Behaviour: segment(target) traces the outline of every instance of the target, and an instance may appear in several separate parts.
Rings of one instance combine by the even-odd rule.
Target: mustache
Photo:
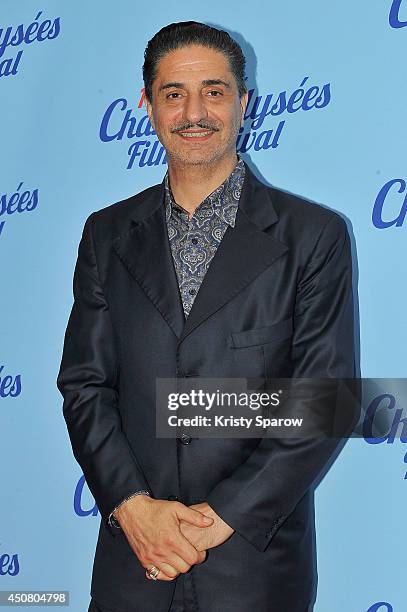
[[[196,127],[201,129],[205,129],[213,131],[219,131],[219,128],[215,125],[211,123],[205,121],[201,121],[197,123],[192,123],[188,122],[178,126],[173,127],[171,130],[172,133],[187,130]]]

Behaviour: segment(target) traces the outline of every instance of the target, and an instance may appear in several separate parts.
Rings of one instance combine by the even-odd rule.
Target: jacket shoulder
[[[267,231],[297,254],[300,260],[304,262],[317,252],[316,250],[329,252],[335,245],[339,246],[345,242],[349,241],[348,225],[340,213],[328,207],[310,200],[304,197],[267,184],[256,177],[254,195],[259,202],[266,202],[273,207],[277,220]]]
[[[307,199],[303,197],[275,187],[265,187],[268,189],[279,220],[284,221],[293,229],[297,229],[312,234],[320,232],[328,223],[338,229],[347,227],[343,218],[338,212],[323,205]]]
[[[88,219],[92,224],[94,235],[96,241],[103,241],[107,239],[113,239],[129,229],[131,219],[138,210],[140,206],[146,205],[150,200],[152,205],[156,204],[162,190],[162,184],[158,183],[145,189],[138,193],[102,208],[92,213]]]

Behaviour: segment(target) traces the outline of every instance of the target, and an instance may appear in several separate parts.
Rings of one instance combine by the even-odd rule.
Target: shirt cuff
[[[114,518],[113,514],[121,505],[134,496],[143,494],[144,495],[151,496],[149,492],[145,490],[140,490],[133,493],[121,501],[114,509],[110,514],[108,518],[108,523],[109,525],[118,529],[122,529],[119,523],[115,517]]]

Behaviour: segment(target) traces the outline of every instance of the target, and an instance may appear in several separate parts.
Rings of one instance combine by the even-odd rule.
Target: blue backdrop
[[[161,181],[166,169],[165,158],[143,108],[141,68],[146,42],[163,24],[192,18],[227,29],[241,44],[247,57],[250,96],[245,127],[237,145],[242,155],[269,183],[335,209],[347,219],[353,243],[359,306],[361,375],[368,377],[405,377],[406,367],[405,266],[407,221],[406,110],[407,82],[403,71],[407,40],[407,0],[365,0],[328,3],[323,0],[251,3],[222,0],[137,3],[131,0],[74,2],[0,0],[0,117],[1,133],[0,200],[1,305],[0,334],[1,521],[0,526],[0,589],[70,590],[72,611],[87,610],[92,562],[100,517],[72,454],[62,414],[62,401],[55,384],[72,296],[71,281],[84,219],[92,212]],[[401,612],[406,609],[404,580],[407,552],[401,541],[405,516],[407,449],[400,438],[373,445],[362,439],[351,439],[316,492],[319,588],[315,612]]]

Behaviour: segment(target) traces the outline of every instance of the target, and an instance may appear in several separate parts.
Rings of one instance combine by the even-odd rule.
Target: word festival
[[[251,151],[256,151],[275,149],[279,146],[280,138],[285,127],[286,119],[279,119],[285,113],[290,115],[299,111],[309,111],[313,109],[321,109],[327,106],[331,100],[331,87],[329,82],[322,86],[309,85],[307,75],[301,82],[298,88],[294,89],[291,93],[284,90],[277,94],[255,95],[255,89],[250,89],[248,93],[248,103],[244,119],[246,123],[240,130],[237,140],[237,152],[244,153]],[[164,148],[156,137],[156,133],[153,129],[147,114],[143,114],[139,120],[132,109],[128,107],[128,101],[124,98],[118,98],[109,105],[104,114],[100,125],[99,136],[102,142],[109,142],[126,139],[133,140],[128,149],[128,158],[127,169],[131,169],[136,165],[140,167],[150,167],[167,163]],[[279,118],[275,125],[268,129],[261,129],[266,118]],[[143,87],[136,110],[142,109],[144,105],[145,95]]]

